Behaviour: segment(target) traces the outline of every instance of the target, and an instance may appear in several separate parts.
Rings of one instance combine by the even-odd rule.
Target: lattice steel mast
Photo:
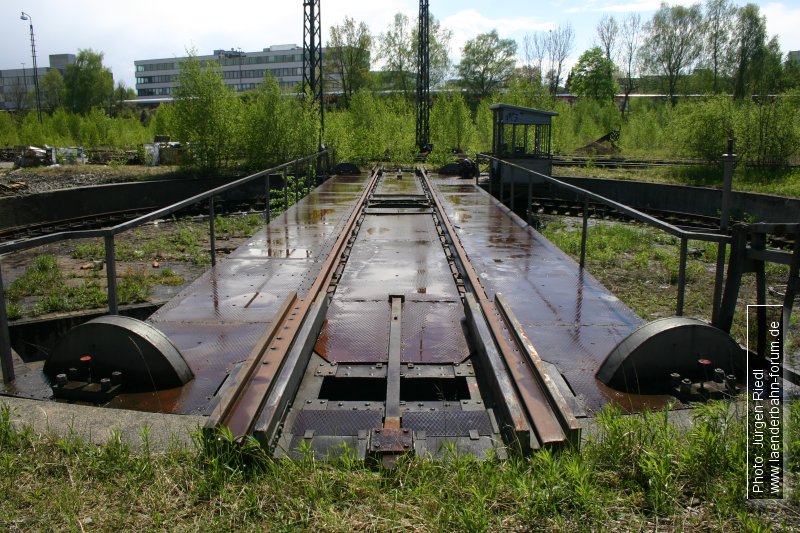
[[[430,111],[430,74],[429,51],[430,46],[429,35],[429,0],[420,0],[419,7],[418,34],[417,108],[416,127],[416,143],[420,151],[428,151],[430,139],[429,123]]]
[[[321,20],[320,9],[320,0],[304,0],[303,63],[303,91],[309,90],[313,99],[318,103],[320,111],[320,140],[324,131],[324,102],[322,60]]]

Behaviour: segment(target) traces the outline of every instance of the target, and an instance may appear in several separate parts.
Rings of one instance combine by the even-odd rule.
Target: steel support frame
[[[324,100],[323,77],[322,46],[322,40],[321,36],[322,30],[321,21],[320,0],[304,0],[303,53],[303,90],[309,89],[311,98],[318,103],[320,115],[320,142],[322,141],[324,130]]]
[[[430,63],[429,0],[420,0],[419,5],[417,61],[418,65],[416,94],[417,104],[416,131],[416,144],[420,151],[425,150],[430,141],[430,109],[431,105],[430,96]]]

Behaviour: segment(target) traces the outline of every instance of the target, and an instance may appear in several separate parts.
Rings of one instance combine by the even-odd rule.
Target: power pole
[[[322,48],[321,29],[320,0],[304,0],[303,82],[303,90],[309,89],[313,100],[318,102],[320,113],[320,143],[324,132],[324,98],[322,64]]]
[[[416,138],[416,144],[421,152],[426,152],[430,150],[429,144],[430,140],[429,121],[431,104],[430,99],[430,74],[429,51],[430,46],[429,25],[429,0],[420,0],[419,5],[418,36],[418,56]]]

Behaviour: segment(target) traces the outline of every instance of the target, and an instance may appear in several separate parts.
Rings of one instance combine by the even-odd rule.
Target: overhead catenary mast
[[[420,0],[419,6],[418,35],[417,107],[416,126],[416,144],[421,153],[428,153],[432,148],[430,144],[430,130],[429,123],[431,102],[430,101],[430,74],[429,51],[430,46],[429,33],[429,0]]]
[[[322,60],[321,20],[320,9],[320,0],[304,0],[303,57],[303,91],[309,90],[312,99],[318,103],[320,112],[320,141],[324,132],[324,102]]]

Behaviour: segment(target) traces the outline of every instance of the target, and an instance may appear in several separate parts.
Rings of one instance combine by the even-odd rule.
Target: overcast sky
[[[168,0],[157,2],[113,2],[97,0],[1,0],[0,5],[0,68],[31,67],[31,60],[28,22],[20,20],[20,12],[24,11],[32,16],[35,34],[38,66],[48,66],[48,54],[77,53],[78,49],[90,48],[104,53],[104,63],[112,69],[116,81],[123,80],[130,88],[135,85],[134,60],[185,56],[185,49],[194,48],[200,55],[212,53],[214,49],[240,48],[245,51],[256,51],[275,44],[302,44],[303,1],[299,0],[246,1]],[[622,18],[629,12],[638,12],[647,21],[660,4],[660,0],[565,0],[545,1],[523,0],[431,0],[430,12],[446,27],[452,30],[451,57],[457,63],[463,43],[480,33],[496,28],[501,37],[515,38],[521,44],[524,34],[539,30],[545,30],[570,22],[575,27],[576,45],[570,63],[594,44],[596,23],[605,12]],[[321,0],[323,42],[327,41],[330,25],[338,24],[347,16],[367,23],[375,36],[386,29],[397,11],[415,18],[419,1],[409,0],[354,1],[350,0]],[[800,0],[766,1],[756,0],[767,20],[768,32],[779,35],[782,51],[800,50]],[[692,4],[688,0],[669,3]]]

